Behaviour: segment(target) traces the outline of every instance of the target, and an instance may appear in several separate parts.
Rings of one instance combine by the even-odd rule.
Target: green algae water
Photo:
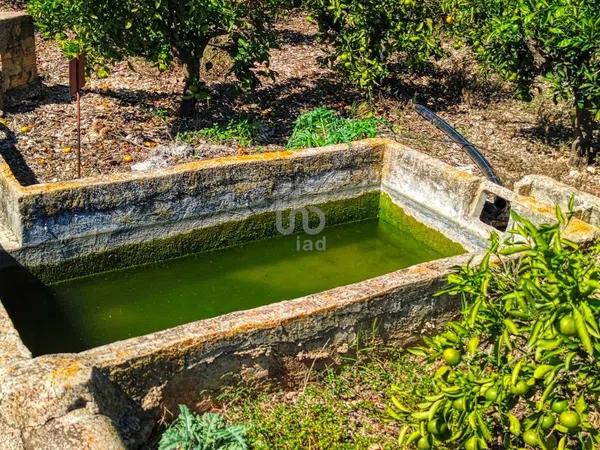
[[[462,253],[463,249],[438,233],[437,240],[427,233],[416,234],[402,228],[389,212],[384,220],[374,219],[327,228],[317,236],[301,234],[256,241],[239,246],[67,281],[48,285],[29,281],[14,283],[1,291],[2,299],[25,343],[35,355],[79,351],[195,321],[298,297],[361,281],[420,263]]]

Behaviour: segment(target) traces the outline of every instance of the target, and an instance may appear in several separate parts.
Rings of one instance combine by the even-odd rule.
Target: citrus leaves
[[[275,46],[275,32],[273,24],[282,8],[288,4],[287,0],[192,0],[180,3],[161,0],[121,0],[117,2],[106,0],[30,0],[28,4],[29,10],[45,38],[53,38],[59,41],[65,54],[70,57],[85,53],[89,62],[101,73],[107,74],[106,62],[134,56],[143,57],[156,64],[160,70],[165,70],[176,58],[184,65],[186,76],[183,103],[193,106],[198,99],[204,98],[205,90],[200,79],[200,60],[211,39],[224,35],[228,44],[222,47],[233,59],[233,71],[238,79],[240,87],[253,87],[260,81],[254,70],[256,64],[268,62],[269,50]],[[273,73],[265,69],[266,76]]]
[[[397,61],[400,53],[404,64],[409,67],[415,67],[441,54],[439,42],[440,25],[443,21],[437,2],[416,2],[412,0],[307,0],[307,4],[319,26],[321,39],[329,45],[330,53],[327,61],[346,79],[352,84],[369,92],[391,74],[391,65]]]
[[[424,338],[424,345],[409,351],[431,364],[434,381],[432,391],[422,396],[422,402],[411,408],[403,406],[402,399],[410,388],[396,386],[392,391],[391,415],[406,425],[400,438],[401,446],[415,445],[419,448],[451,448],[482,449],[501,444],[501,448],[576,449],[585,449],[600,445],[598,398],[600,394],[600,335],[598,325],[600,314],[600,288],[599,243],[584,251],[561,236],[561,228],[567,225],[570,217],[557,209],[557,224],[536,226],[517,214],[513,214],[515,227],[505,242],[493,235],[490,249],[477,266],[469,265],[458,270],[448,278],[448,287],[440,294],[459,295],[462,300],[462,321],[449,323],[443,332],[431,338]]]
[[[573,305],[573,314],[575,326],[578,335],[582,346],[588,354],[592,355],[594,354],[594,350],[590,336],[588,331],[588,327],[581,313],[577,307]]]
[[[532,87],[537,77],[544,77],[549,83],[554,100],[564,100],[570,102],[577,111],[576,130],[576,141],[581,145],[583,152],[596,152],[590,147],[593,122],[600,119],[600,11],[596,1],[574,0],[550,0],[540,1],[518,0],[442,0],[443,8],[448,17],[453,17],[451,31],[459,39],[470,45],[483,63],[496,70],[508,80],[516,85],[518,97],[524,100],[530,100]]]

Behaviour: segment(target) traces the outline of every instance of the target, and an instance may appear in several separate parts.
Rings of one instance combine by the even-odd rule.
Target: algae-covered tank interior
[[[23,340],[34,355],[80,351],[116,341],[142,335],[187,323],[307,295],[372,278],[420,263],[463,253],[464,249],[437,231],[420,224],[392,202],[387,195],[377,193],[377,201],[368,202],[369,207],[361,200],[360,214],[346,214],[323,207],[325,219],[329,213],[338,217],[318,234],[296,233],[282,235],[277,233],[254,240],[242,239],[237,243],[227,238],[225,247],[142,265],[137,265],[93,275],[42,283],[37,276],[4,272],[0,295]],[[344,208],[352,208],[352,202],[345,201]]]

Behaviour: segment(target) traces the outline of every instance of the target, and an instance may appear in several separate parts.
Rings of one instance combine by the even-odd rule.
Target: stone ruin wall
[[[35,82],[38,78],[36,61],[34,27],[31,16],[24,13],[14,12],[0,12],[0,110],[7,105],[11,93]]]

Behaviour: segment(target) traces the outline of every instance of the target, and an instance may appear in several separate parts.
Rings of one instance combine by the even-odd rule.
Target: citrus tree
[[[268,62],[270,48],[274,45],[273,24],[278,10],[286,0],[118,0],[30,0],[29,9],[43,35],[57,39],[69,57],[85,54],[87,58],[100,72],[105,72],[105,61],[124,59],[129,56],[141,56],[157,64],[159,68],[166,69],[176,58],[183,64],[186,78],[181,112],[185,115],[193,113],[197,99],[206,95],[200,75],[200,61],[211,39],[220,36],[228,36],[227,43],[223,47],[233,58],[233,70],[243,87],[254,86],[258,81],[257,74],[252,70],[257,63]]]
[[[401,437],[402,445],[414,444],[418,449],[445,448],[463,448],[467,450],[536,448],[545,450],[590,449],[600,446],[600,331],[600,271],[598,246],[587,252],[561,236],[561,228],[567,220],[558,210],[559,224],[536,227],[527,220],[514,215],[518,224],[513,236],[503,245],[494,236],[491,247],[479,265],[465,267],[449,277],[449,288],[445,292],[462,297],[462,320],[450,323],[442,334],[425,339],[425,345],[411,350],[435,372],[432,392],[416,393],[423,401],[414,408],[409,408],[402,403],[408,387],[396,385],[390,414],[405,424]]]
[[[598,148],[594,146],[594,122],[600,119],[600,3],[596,0],[442,0],[444,8],[457,35],[471,45],[481,60],[497,70],[509,80],[517,83],[521,98],[530,98],[531,86],[537,76],[543,76],[549,82],[555,99],[570,101],[574,107],[574,126],[575,134],[572,148],[575,158],[591,161],[597,156]]]
[[[439,15],[436,1],[396,0],[307,0],[303,3],[310,8],[313,19],[318,23],[321,39],[328,44],[329,54],[326,59],[343,77],[353,84],[370,92],[390,74],[392,64],[400,62],[406,67],[410,68],[421,65],[431,58],[440,54],[438,35],[439,27],[434,26]]]

